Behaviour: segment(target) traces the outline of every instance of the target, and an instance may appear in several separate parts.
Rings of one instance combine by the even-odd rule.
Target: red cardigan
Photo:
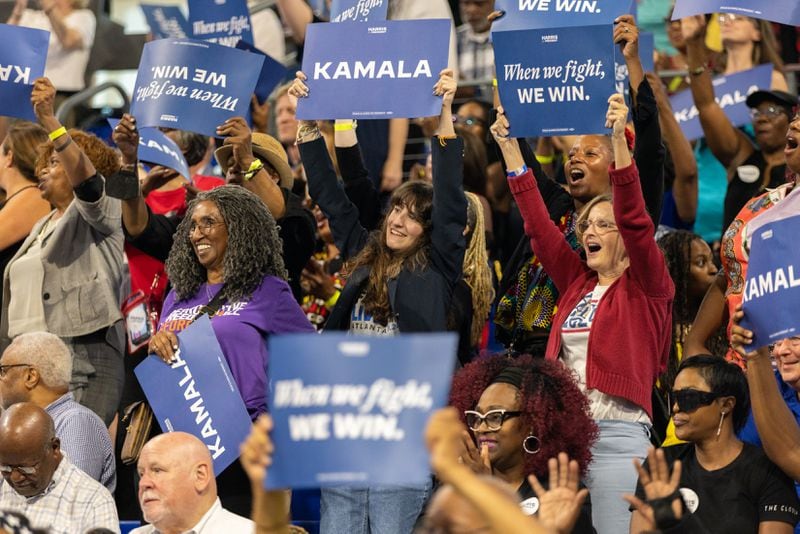
[[[636,165],[632,164],[628,168],[610,170],[614,202],[613,207],[614,216],[630,260],[630,265],[608,289],[598,306],[588,338],[586,376],[587,388],[626,399],[642,407],[652,419],[651,391],[658,375],[666,368],[671,340],[674,287],[663,256],[654,239],[654,227],[646,211]],[[520,210],[531,245],[560,294],[546,351],[546,359],[557,360],[561,352],[562,327],[568,315],[583,297],[598,283],[598,273],[588,268],[577,252],[572,250],[562,234],[550,219],[532,173],[529,169],[525,174],[507,180]]]

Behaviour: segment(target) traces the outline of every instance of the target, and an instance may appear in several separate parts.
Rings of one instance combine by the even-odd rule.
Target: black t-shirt
[[[663,448],[669,464],[680,458],[682,464],[680,489],[687,506],[708,531],[730,534],[750,534],[758,532],[759,523],[769,521],[786,522],[794,527],[800,516],[800,507],[792,480],[767,458],[761,448],[745,443],[742,452],[732,463],[720,469],[708,471],[701,466],[696,458],[694,445],[688,444]],[[644,489],[637,483],[636,496],[645,501]]]
[[[517,491],[521,507],[526,515],[536,515],[539,505],[537,495],[526,479]],[[573,527],[572,534],[595,534],[596,532],[592,523],[592,519],[591,496],[589,495],[585,500],[574,528]],[[549,483],[547,480],[539,479],[545,489],[549,489]],[[581,483],[581,488],[586,487]]]

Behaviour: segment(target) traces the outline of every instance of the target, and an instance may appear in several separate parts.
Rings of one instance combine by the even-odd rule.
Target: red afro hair
[[[504,369],[511,367],[519,368],[523,371],[521,392],[521,420],[525,428],[529,428],[540,440],[541,448],[537,454],[525,454],[525,475],[534,474],[542,479],[548,479],[548,459],[563,451],[579,463],[580,475],[584,476],[592,458],[591,449],[598,436],[598,427],[590,415],[588,399],[580,390],[571,373],[560,362],[550,361],[525,354],[512,358],[502,354],[479,359],[468,364],[454,376],[450,396],[450,404],[457,408],[464,422],[464,410],[474,410],[484,391]]]

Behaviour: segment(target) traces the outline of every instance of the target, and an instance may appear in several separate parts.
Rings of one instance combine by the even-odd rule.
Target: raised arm
[[[264,165],[258,166],[252,148],[252,132],[243,117],[232,117],[217,128],[217,135],[225,137],[224,144],[232,147],[232,164],[228,169],[226,179],[227,183],[241,186],[257,195],[264,203],[276,220],[280,220],[285,214],[285,203],[284,196],[279,186],[272,179]],[[259,167],[254,171],[253,166]]]
[[[689,357],[701,354],[711,353],[707,346],[708,341],[727,319],[727,311],[725,294],[726,288],[726,279],[723,271],[719,271],[713,282],[709,287],[697,313],[687,336],[684,351],[684,357]]]
[[[463,141],[456,136],[452,119],[452,103],[457,86],[452,69],[445,69],[440,73],[440,77],[434,87],[434,94],[443,97],[438,131],[431,144],[432,156],[433,190],[431,244],[431,260],[441,273],[454,284],[461,278],[463,271],[463,259],[466,248],[464,232],[467,222],[467,204],[463,189]]]
[[[79,50],[91,47],[94,37],[96,22],[94,15],[88,15],[92,20],[85,19],[81,21],[81,26],[77,27],[68,25],[65,20],[66,16],[56,0],[39,0],[41,9],[48,17],[53,33],[65,50]]]
[[[328,218],[335,242],[345,260],[358,254],[366,243],[369,232],[359,223],[359,213],[357,207],[350,201],[337,177],[324,141],[315,121],[300,121],[297,136],[297,144],[306,173],[308,182],[309,194]],[[295,80],[289,90],[289,94],[299,99],[308,96],[309,88],[305,85],[306,76],[298,70]]]
[[[125,183],[120,189],[126,189],[119,196],[122,202],[122,216],[123,226],[127,235],[132,238],[139,237],[147,226],[150,215],[140,188],[137,173],[139,136],[135,118],[132,115],[125,113],[112,132],[112,139],[119,149],[122,155],[122,167],[119,175],[109,179]]]
[[[73,187],[77,187],[90,178],[98,174],[90,160],[72,140],[66,130],[54,115],[54,102],[56,89],[48,78],[42,77],[34,81],[31,99],[36,116],[42,126],[48,131],[65,172]]]
[[[783,471],[794,480],[800,480],[800,429],[795,418],[785,402],[775,379],[767,346],[751,353],[752,332],[740,326],[744,313],[739,305],[733,319],[734,323],[731,333],[731,346],[747,359],[747,370],[746,375],[749,388],[752,411],[765,453]]]
[[[303,0],[277,0],[278,10],[282,20],[288,27],[291,31],[291,35],[292,39],[296,44],[301,45],[304,43],[306,26],[313,21],[313,12],[308,3]]]
[[[693,98],[707,143],[714,156],[728,169],[734,161],[741,161],[753,151],[752,145],[743,134],[733,126],[715,99],[711,73],[706,66],[707,61],[705,44],[706,24],[704,14],[681,19],[682,31],[687,44],[687,59],[691,82],[690,86]]]
[[[344,185],[346,194],[358,209],[360,223],[368,230],[376,229],[379,225],[382,218],[380,193],[375,186],[363,161],[356,134],[356,120],[336,120],[334,127],[334,141],[338,166]]]
[[[644,81],[644,72],[639,53],[639,31],[634,16],[629,14],[618,16],[614,23],[613,39],[615,43],[619,44],[628,70],[629,81],[631,88],[631,97],[634,108],[636,105],[639,85]]]
[[[612,186],[614,215],[630,261],[630,272],[647,294],[658,297],[671,296],[674,292],[674,287],[668,272],[664,258],[654,238],[654,225],[646,211],[637,169],[631,158],[625,135],[625,125],[628,109],[621,94],[614,94],[609,99],[609,106],[606,118],[606,126],[612,128],[612,144],[615,162],[615,168],[610,171]]]
[[[585,272],[586,267],[578,255],[570,246],[551,218],[531,171],[525,164],[517,139],[509,137],[509,122],[502,109],[498,108],[497,119],[490,129],[502,152],[507,169],[509,186],[520,210],[524,223],[525,233],[530,239],[531,247],[560,292],[564,291],[573,280]]]
[[[646,77],[653,90],[658,111],[659,121],[662,133],[673,163],[674,171],[674,178],[672,190],[679,218],[684,222],[689,223],[695,221],[698,201],[698,169],[691,145],[682,132],[675,118],[664,86],[658,76],[649,72]]]

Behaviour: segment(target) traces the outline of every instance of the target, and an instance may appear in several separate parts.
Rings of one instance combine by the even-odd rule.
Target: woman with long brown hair
[[[378,230],[370,234],[359,222],[359,212],[339,184],[323,139],[315,122],[302,121],[298,130],[297,141],[307,175],[310,195],[328,217],[336,244],[347,264],[348,279],[328,319],[325,329],[374,336],[391,336],[397,333],[447,331],[452,292],[462,277],[467,206],[462,186],[462,165],[463,143],[454,132],[451,107],[457,86],[451,70],[443,70],[433,92],[443,97],[439,133],[432,139],[433,185],[418,181],[407,182],[394,191],[389,202],[389,210]],[[366,534],[373,532],[410,533],[430,492],[430,483],[424,486],[323,489],[321,507],[321,531]],[[303,73],[299,73],[289,93],[299,98],[307,96],[308,90]]]

